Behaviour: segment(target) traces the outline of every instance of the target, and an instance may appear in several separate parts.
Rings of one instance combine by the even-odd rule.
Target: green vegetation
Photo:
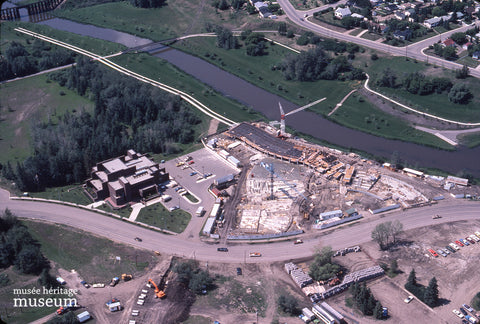
[[[192,315],[194,316],[190,316],[187,320],[182,322],[184,324],[211,324],[213,321],[210,317],[206,317],[198,315]]]
[[[22,161],[31,154],[30,140],[31,140],[30,128],[32,120],[42,121],[46,121],[50,120],[55,122],[67,112],[71,113],[84,110],[89,111],[93,111],[93,103],[89,100],[76,94],[75,92],[60,86],[55,82],[50,82],[47,75],[40,75],[0,85],[0,92],[2,99],[0,103],[0,113],[3,117],[0,121],[0,152],[0,163],[4,164],[8,161],[12,161],[12,167],[15,167],[15,161]]]
[[[14,41],[20,42],[27,46],[29,42],[33,43],[34,37],[28,36],[25,34],[15,31],[14,28],[21,27],[47,36],[79,47],[85,50],[101,55],[107,55],[119,52],[126,48],[122,45],[90,37],[59,30],[45,25],[23,22],[2,22],[2,28],[1,32],[2,40],[2,51],[4,46],[8,43]]]
[[[186,262],[179,262],[174,265],[172,271],[177,273],[177,277],[176,280],[182,284],[188,287],[188,289],[197,295],[204,294],[211,290],[215,289],[214,280],[209,274],[208,271],[202,270],[199,268],[197,262],[190,260]]]
[[[230,277],[226,277],[225,280],[222,284],[222,289],[217,289],[200,298],[197,298],[196,305],[207,305],[214,308],[225,308],[228,310],[239,310],[246,313],[254,313],[258,311],[258,317],[265,317],[265,312],[267,308],[267,297],[265,287],[263,286],[265,283],[260,281],[260,285],[258,281],[246,284],[242,284],[241,282],[234,280]],[[221,283],[216,279],[215,283]]]
[[[147,266],[152,266],[155,262],[150,253],[143,250],[136,250],[103,238],[97,237],[82,231],[73,229],[67,226],[47,224],[33,221],[23,221],[33,236],[41,245],[41,251],[48,259],[53,261],[60,267],[67,270],[75,269],[83,279],[90,283],[101,282],[108,283],[114,274],[131,273],[138,274]],[[122,261],[115,260],[118,255]]]
[[[352,94],[335,113],[330,116],[334,121],[345,126],[375,135],[392,139],[397,139],[437,147],[444,149],[453,149],[452,146],[431,134],[417,130],[404,121],[396,117],[382,111],[374,106],[360,95]]]
[[[471,303],[471,305],[475,310],[479,311],[480,309],[480,292],[479,292],[472,298]]]
[[[198,199],[196,197],[189,193],[187,193],[186,195],[185,193],[185,198],[192,202],[193,203],[197,203],[198,201]]]
[[[296,298],[291,295],[280,295],[277,301],[278,307],[282,312],[295,316],[301,313],[299,308],[298,307],[298,302]]]
[[[460,139],[460,142],[464,145],[468,146],[470,148],[476,147],[476,146],[480,145],[480,132],[475,132],[473,133],[467,133],[461,134],[456,138]]]
[[[340,270],[342,268],[337,264],[336,264],[331,261],[333,254],[333,252],[330,246],[324,246],[321,250],[316,252],[314,260],[310,267],[309,275],[315,280],[320,281],[328,280],[334,278]]]
[[[426,287],[417,283],[416,278],[416,274],[414,269],[412,269],[405,285],[405,288],[423,302],[429,306],[432,307],[438,306],[439,298],[439,294],[437,281],[435,277],[431,279],[428,286]]]
[[[93,202],[84,194],[83,189],[81,185],[70,185],[70,186],[50,188],[46,188],[45,191],[33,193],[29,193],[31,197],[39,198],[56,200],[69,202],[74,203],[81,205],[87,205]]]
[[[390,221],[378,224],[374,229],[371,234],[372,239],[379,244],[381,250],[388,249],[389,246],[394,245],[397,241],[398,237],[403,231],[403,225],[400,221],[396,220],[392,222]]]
[[[190,214],[180,209],[171,212],[164,207],[160,204],[155,204],[142,208],[136,220],[140,222],[154,226],[159,228],[164,229],[178,233],[182,233],[187,226],[191,218]]]
[[[205,24],[220,24],[225,20],[232,24],[239,25],[245,22],[248,15],[245,11],[225,12],[215,10],[215,8],[207,4],[202,6],[198,1],[190,0],[182,0],[180,1],[167,1],[167,5],[159,8],[151,9],[137,8],[126,2],[107,3],[73,10],[68,9],[62,10],[58,10],[54,13],[58,16],[80,22],[118,30],[156,41],[158,41],[180,36],[186,33],[197,32],[205,32]]]
[[[353,301],[355,302],[355,306],[365,315],[369,316],[373,316],[377,319],[383,319],[383,307],[381,303],[376,300],[370,289],[366,287],[366,283],[360,284],[356,282],[351,286],[350,291],[353,297]]]

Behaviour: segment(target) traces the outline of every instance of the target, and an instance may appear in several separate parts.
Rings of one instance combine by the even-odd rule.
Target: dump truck
[[[123,281],[128,281],[132,279],[134,277],[130,274],[122,274],[121,277]]]

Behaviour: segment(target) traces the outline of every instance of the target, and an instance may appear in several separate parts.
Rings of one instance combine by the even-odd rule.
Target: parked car
[[[447,246],[445,247],[449,252],[454,253],[457,251],[450,246]]]
[[[86,281],[82,280],[80,283],[86,288],[90,288],[90,286]]]
[[[453,312],[453,313],[460,318],[464,318],[464,315],[459,311],[455,309],[451,311]]]
[[[460,249],[459,246],[454,243],[450,243],[449,246],[450,246],[455,250],[459,250]]]
[[[224,247],[220,247],[216,249],[218,250],[216,251],[223,252],[228,252],[228,248]]]
[[[242,269],[239,267],[236,268],[237,275],[242,275]]]
[[[459,239],[459,241],[461,241],[465,246],[469,246],[471,244],[469,242],[464,239]]]
[[[480,232],[478,231],[477,230],[474,234],[478,237],[480,238]]]
[[[296,239],[294,242],[294,244],[302,244],[303,242],[304,241],[300,239]]]
[[[461,307],[459,308],[460,312],[464,315],[468,315],[467,314],[466,310]]]
[[[447,255],[451,253],[450,252],[447,248],[446,246],[443,250],[445,254],[446,252]]]
[[[455,244],[456,244],[461,247],[465,246],[464,245],[461,241],[457,240],[456,239]]]
[[[479,239],[477,236],[473,234],[469,236],[470,238],[477,242],[479,242],[480,241],[480,237]]]
[[[469,242],[471,244],[475,244],[475,242],[472,238],[468,237],[466,237],[465,240]]]
[[[191,172],[190,175],[191,176],[193,176],[197,174],[197,172],[193,171],[195,172]]]
[[[438,249],[437,252],[444,257],[447,257],[447,255],[442,249]]]
[[[190,165],[196,163],[192,160],[187,163]]]
[[[438,254],[432,249],[428,249],[428,251],[432,256],[437,257],[438,257]]]
[[[142,239],[138,237],[133,238],[136,240],[134,241],[142,242]]]
[[[461,305],[464,307],[462,308],[464,308],[473,314],[475,310],[473,308],[466,304]]]
[[[179,209],[179,206],[172,206],[174,207],[170,207],[169,210],[170,212],[171,210],[171,212],[176,210]]]
[[[414,298],[414,297],[410,295],[405,299],[404,300],[405,303],[410,303]]]

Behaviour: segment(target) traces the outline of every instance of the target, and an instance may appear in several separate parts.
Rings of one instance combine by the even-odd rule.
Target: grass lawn
[[[286,55],[296,55],[291,51],[277,45],[268,44],[268,55],[255,57],[247,56],[243,47],[232,50],[226,50],[219,48],[215,45],[215,39],[208,37],[199,37],[194,39],[190,39],[174,46],[179,49],[186,52],[197,56],[231,73],[236,75],[245,80],[270,92],[283,97],[299,105],[303,105],[323,97],[328,98],[320,105],[311,109],[325,115],[351,90],[352,83],[348,82],[319,80],[315,82],[309,82],[289,81],[285,80],[281,72],[277,70],[273,71],[271,67],[279,64]]]
[[[466,133],[462,135],[458,136],[462,145],[465,145],[471,148],[475,147],[479,145],[480,145],[480,132],[475,132],[473,133]]]
[[[176,68],[164,60],[143,53],[141,54],[128,54],[112,58],[113,61],[131,70],[153,79],[161,82],[190,94],[204,104],[210,108],[237,122],[251,120],[262,119],[261,115],[237,102],[227,98],[185,73]]]
[[[358,35],[365,30],[361,28],[357,28],[355,29],[348,34],[352,36],[356,36]]]
[[[89,111],[93,109],[93,103],[87,99],[80,96],[74,92],[65,88],[61,87],[56,83],[47,81],[47,75],[40,75],[0,85],[0,95],[2,99],[1,103],[0,112],[2,117],[0,120],[0,153],[0,163],[5,163],[9,160],[15,168],[15,161],[22,161],[31,154],[30,141],[30,122],[37,120],[45,120],[50,119],[54,121],[67,112],[81,111],[83,109]]]
[[[247,313],[254,313],[258,310],[258,317],[264,317],[268,306],[267,302],[267,298],[265,290],[262,286],[264,282],[260,285],[253,283],[244,284],[228,276],[225,281],[218,285],[223,288],[208,292],[208,294],[204,296],[197,296],[195,304],[197,306],[207,305],[211,307],[227,307],[227,309],[237,309]]]
[[[123,273],[129,273],[134,274],[134,278],[142,272],[156,263],[155,259],[150,252],[142,250],[138,250],[131,247],[117,243],[107,239],[98,237],[82,231],[73,229],[67,226],[31,221],[22,221],[28,228],[32,235],[41,245],[42,253],[49,259],[55,262],[60,267],[66,270],[75,269],[84,280],[91,283],[99,282],[108,283],[114,275],[120,276]],[[116,261],[116,256],[120,257],[122,261]],[[55,271],[51,270],[52,275],[55,275]]]
[[[185,198],[186,198],[193,203],[199,202],[198,201],[198,199],[194,196],[189,193],[188,192],[185,196]]]
[[[190,214],[180,209],[171,212],[164,207],[159,203],[157,204],[151,205],[141,209],[141,210],[136,220],[159,228],[164,229],[178,233],[182,233],[187,226],[191,218]]]
[[[475,68],[480,65],[480,63],[478,60],[474,60],[471,56],[465,56],[461,58],[457,60],[456,59],[456,63],[464,65],[467,65],[468,67]]]
[[[31,197],[64,201],[69,202],[75,203],[81,205],[87,205],[93,202],[83,193],[82,185],[70,185],[70,186],[51,188],[47,188],[44,192],[29,193]]]
[[[334,121],[359,130],[379,136],[394,139],[398,139],[406,141],[438,147],[445,149],[452,149],[452,147],[435,136],[425,132],[422,132],[410,126],[405,122],[378,109],[362,97],[356,94],[352,94],[336,112],[331,117]]]
[[[54,12],[57,16],[77,21],[83,23],[114,29],[157,41],[173,38],[186,34],[205,32],[205,24],[215,24],[239,26],[246,22],[258,20],[258,15],[249,16],[245,11],[240,11],[235,13],[228,10],[224,11],[216,10],[211,4],[211,2],[201,2],[193,0],[175,0],[167,3],[164,7],[152,9],[146,9],[133,7],[128,1],[122,2],[107,3],[79,9],[71,10],[58,10]]]
[[[360,37],[368,40],[370,40],[375,41],[379,39],[384,38],[382,36],[375,33],[372,33],[368,32],[364,34]]]
[[[25,22],[2,22],[1,36],[2,40],[1,46],[3,51],[8,42],[15,41],[20,42],[25,46],[29,46],[28,42],[32,43],[35,38],[19,32],[15,31],[14,28],[21,27],[73,45],[100,55],[106,55],[116,53],[125,49],[123,45],[102,40],[90,37],[59,30],[48,26]]]

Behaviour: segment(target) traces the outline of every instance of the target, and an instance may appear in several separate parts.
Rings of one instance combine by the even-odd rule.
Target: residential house
[[[462,47],[463,50],[468,50],[468,47],[474,44],[470,43],[472,42],[468,42],[462,45]]]
[[[399,10],[398,10],[394,12],[394,17],[398,20],[404,20],[406,16],[404,12]]]
[[[410,39],[412,34],[411,31],[412,30],[407,29],[405,30],[398,30],[393,33],[393,37],[400,40],[408,40]]]
[[[442,46],[447,47],[456,47],[456,43],[450,38],[448,38],[442,42]]]
[[[336,18],[341,19],[343,19],[343,17],[351,16],[352,13],[348,7],[346,8],[337,8],[334,13]]]

